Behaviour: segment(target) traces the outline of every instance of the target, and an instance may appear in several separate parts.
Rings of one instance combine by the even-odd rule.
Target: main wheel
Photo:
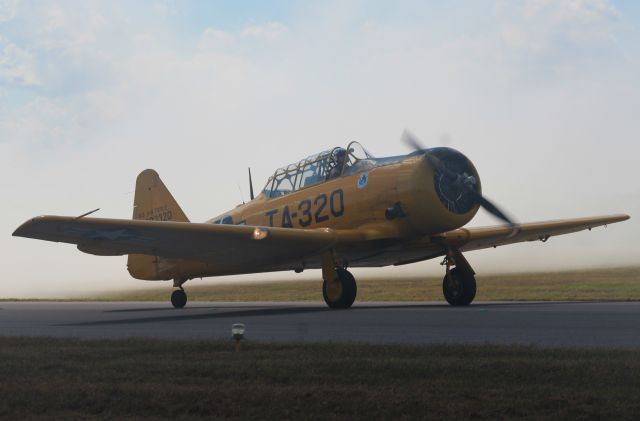
[[[323,283],[323,296],[325,301],[330,308],[349,308],[355,300],[357,292],[357,287],[356,282],[351,273],[344,269],[337,268],[338,280],[329,283],[325,281]]]
[[[447,302],[453,306],[465,306],[470,304],[473,300],[476,294],[476,283],[475,278],[472,273],[458,268],[455,268],[450,271],[451,280],[446,274],[443,280],[443,293]]]
[[[173,291],[171,295],[171,301],[172,305],[176,308],[182,308],[186,305],[187,301],[187,296],[184,290],[180,289]]]

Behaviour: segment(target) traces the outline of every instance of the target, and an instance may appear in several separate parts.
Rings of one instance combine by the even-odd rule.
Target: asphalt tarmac
[[[144,337],[182,339],[212,338],[229,339],[232,323],[245,323],[247,340],[290,342],[352,341],[374,343],[536,344],[541,346],[564,347],[640,348],[640,302],[477,302],[466,308],[455,308],[443,303],[430,302],[412,303],[387,302],[381,303],[356,303],[350,310],[330,310],[322,303],[243,303],[191,302],[182,310],[173,309],[169,302],[0,302],[0,336],[40,336],[102,338]]]

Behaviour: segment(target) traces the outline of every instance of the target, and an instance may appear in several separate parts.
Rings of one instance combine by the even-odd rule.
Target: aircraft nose
[[[458,214],[466,214],[479,205],[475,199],[480,193],[480,183],[478,174],[470,160],[461,153],[449,148],[433,148],[428,151],[434,157],[429,161],[433,169],[433,181],[436,193],[441,203],[446,207],[448,211]]]

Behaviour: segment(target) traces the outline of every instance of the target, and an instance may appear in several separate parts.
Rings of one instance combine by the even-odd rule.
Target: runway
[[[640,302],[477,302],[466,308],[455,308],[439,302],[402,303],[398,302],[356,303],[350,310],[330,310],[322,303],[272,303],[256,302],[248,303],[192,302],[182,310],[173,309],[168,302],[1,302],[0,307],[0,336],[41,336],[99,338],[146,337],[178,339],[230,339],[230,328],[232,323],[245,323],[247,340],[290,342],[304,342],[351,341],[377,343],[531,344],[556,347],[607,347],[640,348]]]

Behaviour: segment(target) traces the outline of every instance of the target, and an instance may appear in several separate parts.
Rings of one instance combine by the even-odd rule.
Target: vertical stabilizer
[[[187,217],[164,184],[155,170],[148,169],[141,172],[136,179],[136,183],[133,210],[133,220],[140,220],[189,222]],[[129,254],[127,266],[129,272],[134,278],[149,280],[170,279],[171,269],[172,264],[168,261],[157,256]]]
[[[172,221],[183,222],[190,222],[185,214],[164,184],[155,170],[148,169],[141,172],[138,176],[136,182],[133,213],[133,219],[140,220]]]

